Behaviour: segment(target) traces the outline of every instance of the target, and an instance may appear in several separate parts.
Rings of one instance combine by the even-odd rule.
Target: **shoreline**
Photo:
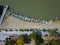
[[[60,29],[60,22],[54,22],[50,24],[45,24],[39,23],[27,22],[23,21],[12,16],[10,16],[4,21],[3,22],[0,26],[0,28],[5,29],[40,29],[44,28],[48,29],[52,28],[50,29],[56,28]]]

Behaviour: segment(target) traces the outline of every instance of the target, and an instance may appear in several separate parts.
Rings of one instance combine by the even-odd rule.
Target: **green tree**
[[[36,32],[32,32],[32,34],[30,34],[30,38],[33,38],[35,41],[36,37]]]
[[[52,30],[49,30],[49,34],[50,36],[54,36]]]
[[[43,31],[46,32],[46,29],[43,28]]]
[[[39,39],[35,39],[35,44],[37,45],[41,45],[41,44]]]
[[[59,42],[55,40],[52,40],[47,43],[49,44],[56,45],[60,45],[60,43]]]

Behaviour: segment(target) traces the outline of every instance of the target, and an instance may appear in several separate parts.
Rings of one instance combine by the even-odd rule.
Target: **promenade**
[[[8,18],[4,20],[2,24],[1,23],[0,28],[5,29],[9,28],[12,29],[43,29],[43,28],[47,29],[50,28],[48,29],[58,28],[60,31],[60,22],[54,22],[50,24],[42,24],[40,21],[40,23],[28,22],[23,21],[12,16],[8,16]]]

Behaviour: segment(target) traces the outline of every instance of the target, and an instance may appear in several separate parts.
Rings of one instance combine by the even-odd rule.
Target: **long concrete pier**
[[[3,12],[0,20],[0,25],[2,23],[4,16],[5,15],[8,8],[8,5],[4,6]]]

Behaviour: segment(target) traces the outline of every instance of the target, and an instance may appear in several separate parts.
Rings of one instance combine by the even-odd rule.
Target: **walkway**
[[[50,28],[52,28],[50,29],[56,28],[60,29],[60,22],[53,22],[52,24],[44,25],[41,23],[37,23],[29,22],[25,22],[12,16],[9,16],[6,20],[5,18],[5,22],[4,20],[1,26],[0,24],[0,28],[5,28],[5,29],[9,28],[14,29],[21,29],[19,28],[26,29],[24,28],[30,29],[30,28],[34,29],[38,28],[37,29],[47,28],[45,29]]]

